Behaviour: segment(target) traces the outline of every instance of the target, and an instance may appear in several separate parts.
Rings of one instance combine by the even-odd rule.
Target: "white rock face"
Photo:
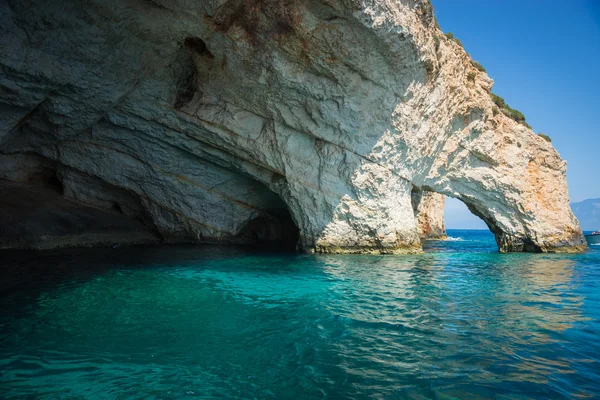
[[[188,0],[11,0],[0,4],[0,152],[7,155],[36,154],[55,164],[67,196],[99,206],[116,203],[126,215],[145,215],[167,241],[240,242],[294,238],[292,221],[299,230],[299,246],[309,251],[398,253],[420,251],[421,245],[411,198],[413,187],[461,199],[491,227],[502,251],[577,251],[585,248],[585,241],[569,207],[565,164],[549,143],[497,111],[490,98],[491,78],[473,68],[466,52],[436,29],[428,2],[416,0],[210,0],[199,2]]]
[[[437,193],[424,191],[413,190],[412,195],[413,207],[415,214],[419,236],[422,240],[433,239],[438,240],[447,238],[444,220],[444,216],[445,196]]]

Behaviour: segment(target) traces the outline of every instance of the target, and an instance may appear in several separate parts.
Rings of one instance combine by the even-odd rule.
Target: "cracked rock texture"
[[[420,0],[81,0],[6,0],[0,3],[0,148],[4,178],[16,180],[53,170],[68,198],[99,207],[110,207],[150,225],[167,241],[243,243],[258,241],[293,242],[308,251],[400,253],[421,251],[421,243],[411,194],[415,188],[458,198],[490,226],[502,251],[577,251],[585,248],[585,240],[569,206],[565,163],[547,141],[500,113],[490,99],[491,78],[472,67],[468,54],[436,28],[428,2]]]
[[[444,221],[444,212],[445,196],[438,193],[417,190],[413,190],[412,196],[413,206],[419,235],[422,240],[430,239],[434,240],[447,239]]]

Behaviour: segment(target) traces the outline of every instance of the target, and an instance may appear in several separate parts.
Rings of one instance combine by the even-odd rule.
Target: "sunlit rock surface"
[[[190,1],[186,0],[11,0],[0,3],[0,152],[6,155],[24,154],[44,157],[36,163],[41,168],[53,167],[67,197],[99,207],[114,207],[127,216],[148,220],[165,241],[248,243],[259,241],[288,242],[308,251],[397,253],[421,251],[421,243],[411,199],[413,187],[458,198],[490,226],[502,251],[577,251],[585,248],[585,240],[569,206],[565,163],[547,141],[500,113],[490,99],[491,79],[473,67],[466,51],[436,28],[428,1],[276,0]],[[30,159],[22,168],[34,168]]]
[[[438,240],[447,238],[444,220],[444,213],[445,197],[438,193],[417,190],[413,190],[412,195],[413,207],[415,214],[419,236],[423,241],[429,239]]]

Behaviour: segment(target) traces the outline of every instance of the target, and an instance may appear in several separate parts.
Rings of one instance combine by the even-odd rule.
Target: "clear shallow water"
[[[331,256],[260,254],[220,247],[178,247],[60,251],[43,253],[0,252],[0,398],[64,399],[295,398],[455,399],[600,398],[600,247],[581,255],[497,254],[492,235],[486,232],[450,231],[453,241],[429,243],[425,256]]]

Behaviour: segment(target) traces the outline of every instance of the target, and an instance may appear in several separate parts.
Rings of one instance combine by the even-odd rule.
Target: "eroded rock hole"
[[[186,51],[182,50],[174,66],[175,74],[179,76],[174,104],[175,109],[181,110],[194,99],[199,87],[200,74],[197,65],[201,65],[201,70],[209,68],[214,57],[207,47],[205,42],[201,39],[197,37],[187,37],[184,41],[184,47]]]
[[[174,107],[179,110],[180,110],[192,101],[198,89],[198,73],[196,65],[190,55],[185,52],[181,52],[183,53],[180,58],[176,68],[176,73],[180,76],[177,82],[176,97],[175,95]]]
[[[249,221],[245,227],[238,233],[238,238],[241,243],[247,244],[259,249],[282,251],[295,251],[299,237],[299,231],[287,209],[270,210],[262,215]]]
[[[57,176],[49,176],[46,181],[45,184],[50,186],[62,194],[64,191],[62,183],[58,178]]]
[[[119,204],[115,202],[112,206],[111,209],[116,212],[120,214],[124,214],[122,209],[120,205]]]
[[[64,192],[63,184],[56,174],[56,170],[45,169],[32,173],[27,180],[27,183],[34,184],[41,184],[50,187],[62,195]]]
[[[205,42],[201,39],[197,37],[187,37],[184,41],[184,47],[188,50],[201,56],[205,56],[213,58],[213,55],[208,49]]]

